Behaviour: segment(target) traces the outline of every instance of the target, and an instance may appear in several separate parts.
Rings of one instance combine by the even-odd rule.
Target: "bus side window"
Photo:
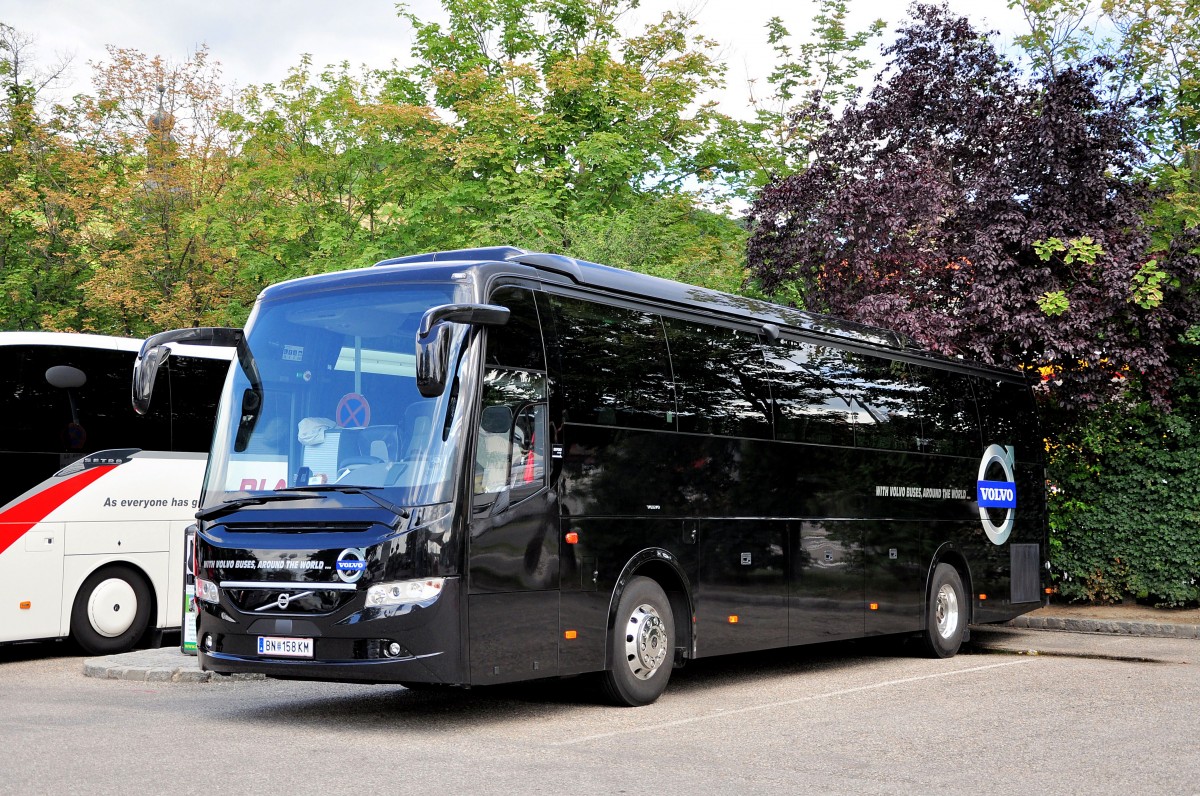
[[[1012,445],[1018,461],[1041,462],[1044,456],[1045,446],[1038,423],[1031,421],[1038,416],[1031,391],[1024,385],[973,377],[971,381],[977,398],[979,417],[983,433],[982,446],[993,444]]]
[[[978,457],[983,449],[979,418],[971,384],[968,377],[952,372],[923,367],[915,374],[921,387],[920,402],[923,448],[925,453]]]
[[[770,393],[764,382],[764,358],[755,336],[728,328],[667,317],[663,320],[666,326],[679,415],[679,430],[717,435],[768,439],[772,437]]]
[[[492,493],[510,489],[518,491],[535,491],[545,483],[547,431],[546,380],[544,374],[506,369],[488,368],[485,377],[479,431],[477,442],[474,490],[476,494]]]
[[[501,287],[492,296],[490,303],[506,307],[511,311],[509,321],[501,326],[491,327],[488,331],[487,366],[498,366],[545,371],[545,357],[538,312],[532,292],[528,290],[514,287]]]
[[[224,359],[211,359],[175,355],[168,360],[171,419],[171,449],[175,451],[207,451],[212,441],[212,431],[221,389],[229,369],[229,361]]]
[[[776,439],[827,445],[852,446],[854,442],[853,423],[856,396],[850,381],[851,373],[843,352],[834,348],[793,341],[783,341],[767,350],[770,383],[776,409]]]
[[[921,430],[918,402],[920,390],[911,378],[907,366],[902,362],[862,354],[847,354],[847,360],[856,368],[856,408],[854,430],[856,447],[887,450],[916,451],[921,450]]]
[[[575,423],[657,430],[675,430],[677,411],[671,379],[671,369],[663,323],[657,314],[553,295],[550,302],[555,313],[554,326],[560,348],[567,416]]]

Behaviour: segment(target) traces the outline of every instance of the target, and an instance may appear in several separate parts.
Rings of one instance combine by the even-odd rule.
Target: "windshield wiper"
[[[287,490],[287,494],[300,493],[311,493],[334,492],[349,494],[357,494],[365,496],[381,507],[393,512],[402,519],[408,519],[411,514],[408,510],[377,495],[371,489],[353,485],[331,484],[299,487],[292,487]],[[303,495],[294,495],[298,497]]]
[[[257,505],[278,500],[293,500],[304,499],[306,495],[271,493],[272,494],[250,496],[228,500],[215,505],[204,508],[196,512],[195,517],[202,520],[216,517],[250,505]]]

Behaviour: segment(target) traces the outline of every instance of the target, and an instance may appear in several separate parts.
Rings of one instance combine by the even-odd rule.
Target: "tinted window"
[[[846,354],[846,363],[855,370],[852,376],[855,410],[852,417],[856,447],[890,450],[919,451],[921,432],[918,405],[918,388],[910,379],[908,370],[904,363],[866,355]]]
[[[923,450],[932,453],[977,457],[982,453],[979,424],[972,388],[967,376],[934,369],[914,368],[914,379],[920,390]]]
[[[1035,404],[1030,390],[1025,385],[975,378],[974,383],[978,400],[980,418],[983,430],[983,445],[996,444],[1014,447],[1017,460],[1040,461],[1044,453],[1044,441],[1040,434]]]
[[[170,385],[170,406],[172,426],[172,449],[178,451],[208,452],[211,444],[217,404],[229,367],[229,361],[172,355],[167,362]],[[160,401],[167,396],[159,396]]]
[[[770,394],[764,379],[765,362],[756,336],[726,328],[669,318],[665,319],[676,392],[679,430],[719,435],[770,438],[772,433],[770,415]]]
[[[853,444],[854,397],[850,381],[852,374],[844,352],[833,348],[786,340],[766,348],[770,387],[776,406],[776,439],[811,443],[849,446]]]
[[[0,392],[0,411],[11,420],[0,445],[9,450],[52,452],[77,455],[106,448],[133,448],[164,449],[169,447],[169,400],[166,395],[159,395],[147,416],[136,415],[131,406],[131,378],[134,353],[63,346],[0,346],[0,366],[10,379],[11,388]],[[66,389],[52,386],[46,379],[46,371],[52,367],[65,365],[79,369],[87,379],[83,386]]]
[[[476,493],[497,492],[507,488],[538,487],[544,485],[547,437],[546,379],[545,374],[489,367],[485,375],[479,432],[477,441],[474,489]]]
[[[670,369],[662,323],[657,315],[561,297],[552,297],[551,302],[557,314],[556,326],[560,347],[568,421],[572,422],[654,429],[673,429],[675,425],[675,407],[670,378]]]
[[[544,350],[537,309],[531,291],[512,287],[504,287],[496,291],[490,302],[510,309],[511,313],[508,324],[488,328],[487,364],[535,370],[545,370]]]

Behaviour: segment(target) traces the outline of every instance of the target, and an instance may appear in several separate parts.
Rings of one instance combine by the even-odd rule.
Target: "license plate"
[[[281,637],[258,637],[258,654],[266,656],[306,658],[313,658],[313,638]]]

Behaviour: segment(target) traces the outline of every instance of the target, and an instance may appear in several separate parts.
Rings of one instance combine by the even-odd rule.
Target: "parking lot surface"
[[[722,793],[1195,793],[1199,790],[1200,642],[1185,639],[1133,638],[1002,628],[975,632],[966,652],[950,660],[927,660],[883,644],[847,643],[703,660],[676,672],[663,699],[642,709],[620,709],[599,705],[586,678],[499,688],[413,692],[399,687],[273,681],[153,682],[84,677],[84,658],[64,655],[64,645],[28,645],[0,649],[0,745],[0,793],[160,793],[169,788],[261,794],[467,792],[474,794]]]

